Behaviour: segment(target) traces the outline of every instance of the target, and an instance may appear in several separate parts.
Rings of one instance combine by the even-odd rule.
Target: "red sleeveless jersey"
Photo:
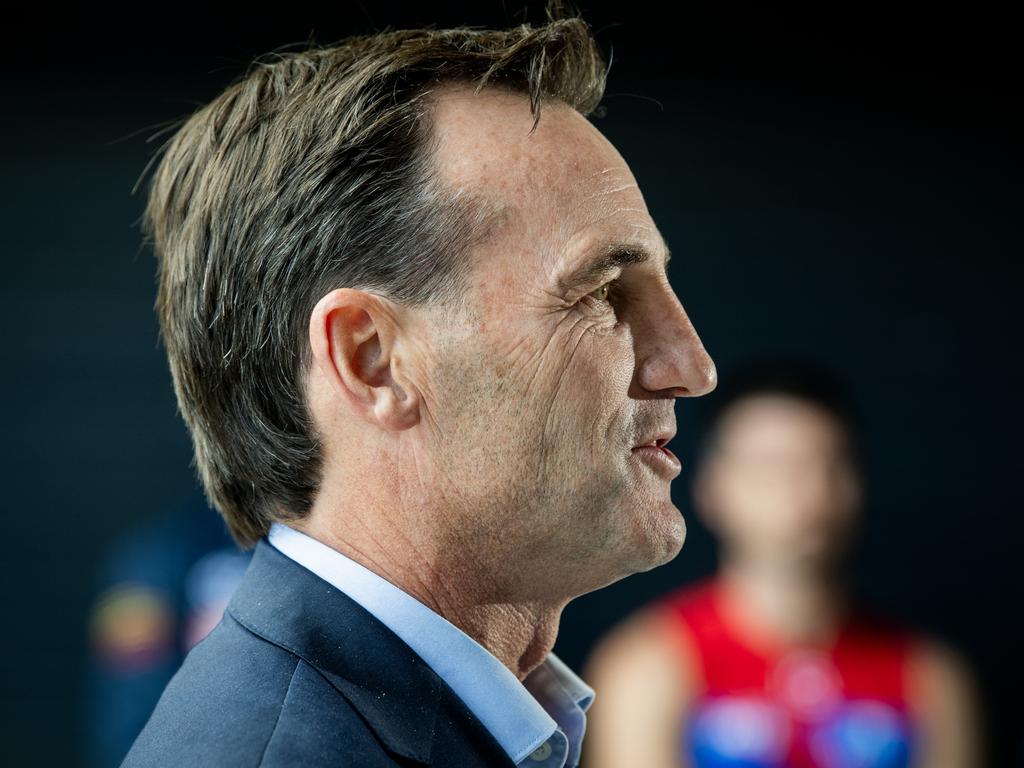
[[[700,677],[701,690],[681,728],[679,747],[694,768],[893,768],[909,764],[912,748],[912,726],[908,711],[905,679],[911,641],[910,634],[858,613],[842,623],[830,644],[797,646],[763,638],[756,643],[741,636],[731,620],[721,581],[713,578],[679,589],[660,598],[655,605],[680,630],[681,648]]]

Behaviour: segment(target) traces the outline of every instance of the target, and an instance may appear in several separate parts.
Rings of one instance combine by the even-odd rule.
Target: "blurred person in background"
[[[238,549],[223,519],[213,511],[197,488],[190,495],[166,506],[156,518],[121,535],[107,552],[97,580],[88,628],[89,644],[84,703],[85,747],[89,764],[98,768],[118,767],[147,720],[166,685],[192,648],[218,623],[251,558],[252,552]]]
[[[591,652],[583,674],[601,695],[590,711],[583,765],[589,768],[696,766],[703,768],[791,766],[828,768],[963,767],[982,765],[982,737],[976,688],[965,662],[953,650],[874,615],[849,597],[842,564],[860,515],[863,487],[856,414],[851,398],[834,376],[818,365],[798,360],[760,360],[725,380],[709,403],[710,415],[692,488],[696,511],[722,545],[719,573],[700,582],[675,589],[640,608],[608,633]]]

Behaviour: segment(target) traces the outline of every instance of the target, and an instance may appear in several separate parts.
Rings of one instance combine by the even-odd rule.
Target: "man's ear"
[[[338,288],[325,295],[317,302],[310,316],[309,334],[314,366],[326,383],[327,390],[335,394],[339,402],[367,421],[389,431],[406,429],[419,421],[419,404],[414,388],[404,381],[404,374],[396,377],[399,367],[395,341],[400,330],[395,314],[385,298],[367,292],[348,288]]]

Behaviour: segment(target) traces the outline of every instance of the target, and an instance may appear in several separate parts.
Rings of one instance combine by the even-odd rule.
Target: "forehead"
[[[468,85],[448,84],[435,94],[433,113],[434,130],[438,141],[436,160],[441,177],[453,188],[476,192],[504,207],[507,214],[497,238],[506,263],[512,260],[509,248],[520,244],[550,272],[578,260],[581,251],[607,240],[633,242],[663,259],[666,246],[653,222],[632,172],[615,147],[582,115],[568,105],[555,101],[544,102],[535,131],[527,95],[498,88],[486,88],[477,94]]]

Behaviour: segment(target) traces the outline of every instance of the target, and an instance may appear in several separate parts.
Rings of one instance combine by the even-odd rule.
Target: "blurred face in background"
[[[860,479],[849,452],[846,431],[839,421],[821,406],[795,397],[767,394],[744,397],[729,407],[720,420],[712,448],[702,462],[695,481],[694,494],[697,511],[734,557],[776,561],[819,567],[835,562],[843,554],[857,517],[862,495]]]

